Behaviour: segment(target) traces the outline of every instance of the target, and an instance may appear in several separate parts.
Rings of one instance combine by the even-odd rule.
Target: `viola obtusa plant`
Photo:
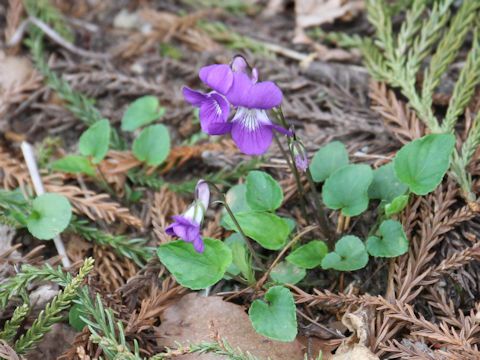
[[[292,341],[297,335],[296,311],[293,296],[285,284],[295,284],[303,280],[307,272],[317,268],[325,270],[354,271],[366,267],[370,256],[386,258],[398,256],[407,253],[409,244],[398,216],[407,205],[411,194],[424,195],[434,190],[441,182],[450,165],[450,159],[455,143],[454,134],[432,134],[413,141],[398,151],[392,162],[387,163],[374,170],[370,165],[350,163],[347,149],[341,142],[335,141],[319,149],[310,161],[303,143],[287,125],[281,109],[282,91],[271,81],[260,81],[257,69],[251,69],[243,57],[237,55],[229,65],[217,64],[201,68],[199,77],[212,91],[204,93],[185,87],[183,93],[186,101],[199,108],[199,119],[202,131],[211,135],[224,135],[230,133],[238,148],[247,155],[260,155],[266,152],[274,138],[278,140],[276,132],[287,135],[288,148],[283,148],[281,142],[276,141],[297,180],[299,199],[307,224],[315,225],[300,229],[293,219],[280,216],[277,212],[284,200],[281,186],[272,176],[262,171],[254,170],[249,172],[244,183],[233,186],[224,195],[215,184],[200,179],[195,189],[194,201],[183,213],[173,217],[174,222],[165,229],[166,233],[180,239],[161,245],[158,249],[158,257],[181,285],[197,290],[209,287],[224,279],[238,282],[258,289],[265,285],[265,302],[259,299],[253,302],[249,312],[253,327],[262,335],[281,341]],[[210,199],[210,190],[217,192],[224,207],[220,225],[233,233],[224,241],[201,237],[201,227]],[[351,218],[360,216],[369,208],[378,217],[368,234],[351,234],[342,236]],[[337,212],[336,230],[325,215],[326,208]],[[300,176],[307,177],[312,195],[307,197]],[[314,198],[312,204],[306,204],[306,199]],[[306,212],[307,205],[314,211]]]

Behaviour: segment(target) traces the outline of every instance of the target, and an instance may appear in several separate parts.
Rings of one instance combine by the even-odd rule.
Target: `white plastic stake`
[[[45,192],[38,169],[34,154],[33,148],[28,142],[24,141],[21,144],[21,148],[29,173],[31,177],[36,194],[39,196],[45,193]],[[57,235],[53,240],[56,247],[58,253],[62,256],[61,260],[64,267],[70,267],[71,263],[68,257],[63,243],[59,235]]]

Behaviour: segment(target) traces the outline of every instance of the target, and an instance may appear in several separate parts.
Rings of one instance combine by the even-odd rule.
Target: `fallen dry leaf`
[[[361,308],[354,312],[345,314],[342,319],[342,323],[354,334],[349,337],[340,345],[335,354],[331,358],[331,360],[348,360],[352,359],[361,360],[380,360],[377,356],[371,352],[369,348],[365,344],[367,343],[369,336],[369,324],[368,320],[369,314],[365,309]]]
[[[308,36],[304,33],[304,29],[311,26],[317,26],[326,23],[330,23],[339,18],[346,21],[350,20],[358,14],[365,6],[364,0],[297,0],[295,3],[296,25],[294,42],[299,43],[309,42]]]
[[[248,351],[253,355],[261,359],[290,360],[304,360],[304,348],[298,340],[291,342],[280,342],[265,337],[257,333],[253,328],[249,318],[243,307],[232,303],[223,301],[221,297],[199,297],[195,292],[184,296],[181,300],[165,310],[161,318],[162,322],[160,326],[156,331],[158,345],[176,348],[175,341],[187,346],[189,342],[196,343],[204,341],[211,341],[211,335],[214,330],[220,339],[225,339],[234,349],[240,348],[244,353]],[[187,354],[175,357],[182,360],[194,359],[209,360],[228,359],[228,357],[211,354]],[[209,326],[213,321],[213,329]]]

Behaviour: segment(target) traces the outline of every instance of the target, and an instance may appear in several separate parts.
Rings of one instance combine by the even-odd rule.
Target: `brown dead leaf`
[[[185,345],[205,341],[211,341],[212,330],[216,332],[220,339],[225,339],[234,349],[239,348],[244,352],[248,351],[253,355],[261,359],[292,360],[296,359],[300,360],[304,358],[304,349],[298,340],[289,343],[272,340],[257,333],[253,328],[249,318],[243,307],[232,303],[223,301],[221,297],[199,297],[195,292],[185,296],[177,303],[165,310],[161,319],[162,323],[156,331],[159,346],[165,346],[176,349],[175,341]],[[177,357],[182,360],[193,359],[209,360],[228,359],[228,357],[223,357],[212,354],[188,354]],[[209,327],[213,321],[213,330]]]
[[[37,73],[32,64],[27,58],[15,56],[0,56],[0,117],[7,112],[9,105],[22,102],[30,95],[28,93],[41,87],[42,85],[42,77]]]
[[[332,356],[331,360],[348,360],[352,359],[361,360],[379,360],[378,356],[372,353],[366,345],[368,341],[370,333],[369,328],[369,316],[368,311],[363,308],[361,308],[354,312],[348,312],[342,317],[342,322],[353,334],[342,343],[337,350],[334,356]]]
[[[349,21],[357,15],[365,7],[364,0],[297,0],[295,3],[296,25],[294,43],[300,43],[309,42],[308,37],[304,31],[307,27],[320,25],[326,23],[330,23],[339,18],[345,21]]]

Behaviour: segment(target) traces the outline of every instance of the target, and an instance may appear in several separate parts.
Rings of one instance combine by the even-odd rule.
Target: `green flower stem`
[[[328,224],[327,218],[323,209],[321,200],[316,188],[316,184],[314,182],[309,168],[308,167],[305,173],[312,192],[315,204],[317,209],[316,213],[316,217],[318,221],[322,231],[328,240],[328,244],[329,248],[333,248],[333,240],[332,233]]]
[[[226,196],[224,192],[223,192],[213,183],[209,181],[205,182],[210,185],[216,192],[222,196],[222,202],[237,228],[245,242],[253,257],[260,267],[261,269],[265,271],[266,269],[258,256],[254,250],[252,245],[248,238],[243,231],[227,202]]]
[[[316,213],[316,217],[322,231],[327,238],[329,247],[333,247],[333,239],[327,220],[326,216],[323,210],[322,204],[310,171],[308,167],[305,173],[311,189],[314,199],[315,204],[317,209]],[[283,127],[287,128],[287,124],[282,110],[279,106],[278,113],[274,113],[280,122]],[[295,166],[290,167],[298,179],[300,178],[297,167]],[[289,151],[291,160],[293,164],[295,164],[295,160],[293,152],[289,146]],[[291,142],[291,138],[289,136],[288,140],[289,144]],[[297,185],[298,188],[299,179]]]
[[[286,160],[288,165],[295,177],[297,189],[299,196],[300,206],[302,214],[308,225],[309,225],[309,221],[308,216],[306,211],[305,202],[304,196],[305,190],[301,182],[299,173],[294,163],[292,164],[290,158],[286,152],[278,138],[276,133],[274,131],[274,138],[282,154]]]
[[[252,244],[251,243],[248,238],[243,231],[227,202],[225,194],[222,193],[223,199],[223,203],[229,215],[232,219],[235,225],[236,226],[245,242],[253,257],[262,270],[266,271],[266,269],[258,256],[253,248]]]

